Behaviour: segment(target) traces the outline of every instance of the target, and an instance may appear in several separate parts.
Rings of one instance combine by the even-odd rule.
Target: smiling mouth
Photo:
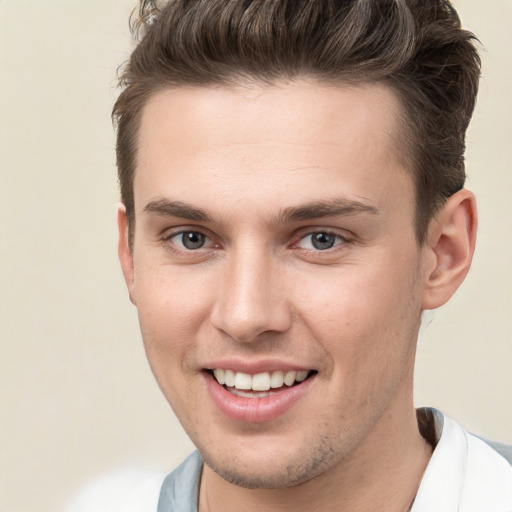
[[[209,371],[216,381],[228,391],[237,396],[248,398],[263,398],[271,396],[285,389],[293,387],[303,382],[317,372],[313,370],[285,371],[280,371],[264,372],[253,375],[241,372],[216,368]]]

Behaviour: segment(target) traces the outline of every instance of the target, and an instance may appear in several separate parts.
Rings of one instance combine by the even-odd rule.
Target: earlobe
[[[451,298],[465,278],[470,267],[475,247],[477,223],[476,201],[474,195],[469,191],[464,189],[451,196],[441,210],[431,222],[425,249],[428,253],[425,259],[424,279],[423,309],[436,309],[445,303]]]
[[[132,250],[130,246],[128,232],[129,228],[128,224],[128,220],[125,207],[123,203],[119,203],[117,210],[118,238],[118,254],[122,270],[129,294],[130,300],[136,306],[136,302],[134,296],[134,270]]]

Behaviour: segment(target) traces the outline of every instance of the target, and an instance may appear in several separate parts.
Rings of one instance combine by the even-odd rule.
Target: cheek
[[[301,314],[309,329],[329,353],[350,372],[362,370],[366,367],[383,368],[408,351],[420,318],[420,307],[419,294],[415,293],[417,278],[413,259],[400,265],[393,262],[391,257],[388,262],[382,258],[378,265],[366,265],[335,269],[327,276],[315,280],[315,286],[307,288],[306,283],[302,282],[301,289],[308,289],[308,293],[301,293]]]
[[[152,269],[141,265],[143,270],[135,273],[135,291],[137,299],[137,307],[140,315],[144,321],[157,327],[172,327],[172,333],[179,336],[181,332],[186,332],[197,323],[208,303],[208,289],[206,285],[207,280],[203,279],[200,273],[174,271],[172,266],[163,266]]]
[[[195,353],[195,346],[204,318],[203,295],[199,293],[192,293],[192,289],[184,285],[182,280],[160,270],[159,272],[145,272],[138,275],[136,288],[138,313],[144,347],[150,367],[161,390],[178,417],[182,418],[195,418],[197,406],[194,395],[197,391],[194,384],[196,374]]]
[[[190,349],[194,343],[208,313],[208,294],[200,280],[194,278],[184,279],[169,267],[152,271],[145,267],[141,267],[146,269],[136,274],[135,287],[138,314],[145,348],[152,368],[155,374],[159,373],[160,368],[191,366],[187,360],[191,353]]]

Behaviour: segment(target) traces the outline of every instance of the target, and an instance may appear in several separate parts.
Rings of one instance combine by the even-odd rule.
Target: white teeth
[[[250,390],[252,387],[252,380],[251,375],[244,373],[240,372],[236,372],[234,387],[240,390]]]
[[[272,393],[271,392],[251,391],[247,391],[239,390],[235,388],[230,389],[230,390],[232,394],[246,398],[264,398],[272,395]]]
[[[266,391],[270,389],[270,376],[268,372],[266,372],[257,374],[252,377],[252,389],[256,391]]]
[[[225,374],[224,370],[220,369],[215,369],[214,371],[214,375],[219,384],[224,385],[225,383]]]
[[[280,371],[276,371],[272,373],[270,380],[270,384],[271,388],[279,388],[283,386],[284,382],[284,372]]]
[[[285,374],[284,378],[284,382],[287,386],[291,386],[293,385],[295,381],[296,373],[295,371],[289,371]]]
[[[225,385],[229,387],[234,387],[235,385],[235,372],[234,372],[231,370],[226,370],[225,369],[224,374]]]
[[[309,374],[307,370],[283,372],[285,371],[264,372],[253,375],[241,372],[235,372],[232,370],[225,370],[217,368],[213,370],[215,378],[219,384],[240,390],[249,390],[262,392],[283,387],[285,385],[289,387],[297,383],[303,382],[307,378]],[[246,396],[244,394],[239,396]]]
[[[306,379],[308,375],[308,371],[304,370],[302,371],[298,371],[296,374],[295,380],[298,382],[301,382],[305,380]]]

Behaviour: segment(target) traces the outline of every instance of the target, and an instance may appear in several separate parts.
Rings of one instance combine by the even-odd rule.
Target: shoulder
[[[506,460],[507,460],[510,465],[512,465],[512,445],[508,445],[500,442],[493,441],[477,436],[480,439]]]
[[[423,436],[434,448],[439,442],[445,430],[459,429],[465,433],[470,438],[475,438],[483,442],[495,452],[506,460],[512,466],[512,445],[505,444],[500,442],[490,440],[480,436],[467,432],[453,420],[447,417],[440,411],[434,408],[423,407],[417,410],[418,425]]]
[[[512,512],[512,466],[505,456],[511,448],[499,443],[486,442],[467,432],[456,422],[434,409],[419,410],[419,413],[429,420],[435,444],[434,450],[419,487],[413,509],[414,512],[437,510],[458,510],[462,512],[480,512],[484,510],[495,512]]]
[[[162,485],[158,507],[158,512],[170,512],[178,510],[181,512],[196,512],[197,510],[199,485],[203,462],[198,452],[194,451],[185,461],[166,477]]]
[[[95,479],[74,496],[64,509],[64,512],[137,512],[174,512],[178,510],[182,512],[196,512],[199,483],[203,462],[198,452],[193,452],[184,462],[168,475],[158,471],[146,471],[138,469],[128,469],[114,472]]]

